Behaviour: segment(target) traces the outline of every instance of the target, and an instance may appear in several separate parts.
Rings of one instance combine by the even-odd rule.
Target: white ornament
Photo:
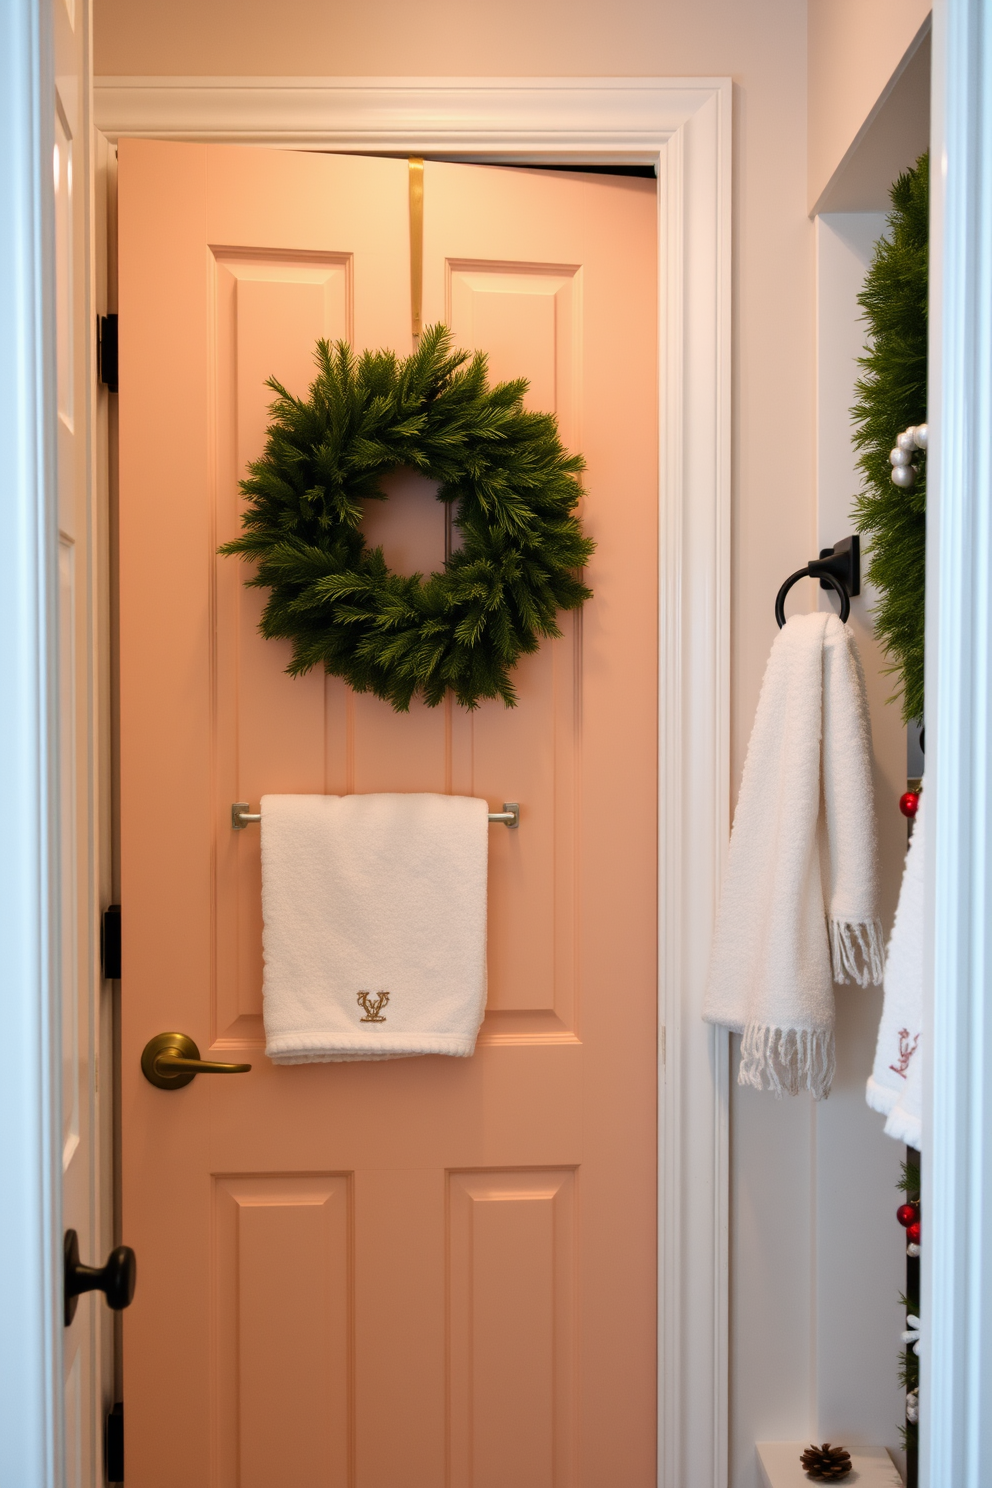
[[[902,1340],[905,1344],[913,1346],[913,1350],[918,1356],[920,1351],[921,1321],[916,1315],[907,1315],[906,1321],[909,1326],[901,1335]]]
[[[915,453],[920,450],[926,450],[928,442],[928,427],[925,423],[918,426],[911,426],[897,435],[896,445],[892,450],[889,457],[892,468],[891,479],[896,486],[905,489],[911,488],[915,482],[918,467],[912,463]]]
[[[909,1422],[914,1424],[918,1422],[919,1418],[919,1404],[917,1392],[909,1392],[906,1397],[906,1417]]]
[[[918,1258],[921,1254],[921,1247],[917,1244],[911,1241],[907,1246],[907,1255],[913,1258]]]

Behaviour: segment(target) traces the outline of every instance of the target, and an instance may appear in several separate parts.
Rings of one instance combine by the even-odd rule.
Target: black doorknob
[[[131,1304],[134,1294],[136,1278],[136,1257],[131,1247],[121,1246],[112,1251],[105,1265],[99,1269],[80,1264],[77,1232],[71,1229],[64,1234],[64,1322],[67,1327],[72,1321],[76,1311],[78,1296],[84,1292],[96,1290],[103,1291],[110,1309],[121,1310]]]

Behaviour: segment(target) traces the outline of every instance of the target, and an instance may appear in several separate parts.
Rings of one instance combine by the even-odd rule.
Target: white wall
[[[897,1299],[905,1284],[904,1235],[893,1214],[901,1199],[895,1187],[906,1149],[883,1134],[883,1117],[867,1108],[864,1095],[882,1003],[882,989],[838,988],[838,1073],[831,1099],[813,1111],[816,1147],[814,1208],[817,1309],[816,1427],[822,1441],[844,1433],[853,1441],[897,1446],[904,1402],[896,1378],[903,1313]],[[854,530],[850,515],[852,497],[861,487],[851,435],[850,411],[866,329],[857,300],[878,239],[886,228],[883,212],[822,215],[816,219],[817,318],[816,452],[818,549]],[[907,828],[897,804],[906,784],[906,736],[892,678],[870,622],[877,592],[866,582],[849,618],[865,665],[875,760],[874,780],[878,818],[883,920],[888,934],[894,914],[907,843]],[[820,590],[820,608],[830,608],[830,596]]]
[[[811,207],[816,203],[864,124],[889,85],[931,10],[930,0],[809,0],[809,63],[808,199]]]
[[[732,1126],[735,1151],[733,1196],[734,1378],[731,1451],[733,1488],[754,1488],[758,1481],[753,1455],[753,1440],[817,1439],[897,1447],[903,1404],[896,1377],[902,1316],[897,1299],[905,1278],[904,1236],[893,1215],[899,1199],[895,1186],[905,1149],[882,1134],[883,1118],[868,1109],[864,1097],[881,1007],[881,990],[837,988],[837,1075],[829,1101],[817,1104],[804,1097],[779,1103],[748,1089],[733,1088]],[[865,332],[856,298],[885,219],[882,213],[836,214],[816,219],[816,446],[817,536],[809,557],[852,532],[851,500],[859,488],[849,415]],[[851,619],[865,666],[872,720],[886,933],[891,924],[906,845],[905,823],[896,806],[907,775],[905,733],[870,621],[874,595],[868,586],[853,603]],[[816,589],[820,608],[831,608],[831,597]]]

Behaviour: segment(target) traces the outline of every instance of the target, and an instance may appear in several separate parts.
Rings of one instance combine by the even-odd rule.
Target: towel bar
[[[501,823],[512,830],[518,828],[520,819],[520,804],[513,802],[504,802],[502,812],[489,812],[488,819],[490,824]],[[242,830],[250,823],[261,822],[261,813],[252,813],[248,810],[249,802],[234,802],[231,808],[232,829]]]

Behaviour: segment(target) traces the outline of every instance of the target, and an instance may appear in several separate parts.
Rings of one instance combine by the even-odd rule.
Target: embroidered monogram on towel
[[[907,1070],[919,1043],[920,1036],[919,1032],[911,1039],[910,1031],[906,1028],[901,1028],[898,1033],[899,1048],[898,1063],[889,1065],[889,1069],[903,1078],[907,1078]]]
[[[357,996],[358,1003],[365,1011],[366,1015],[360,1021],[364,1023],[382,1023],[386,1021],[385,1017],[381,1015],[381,1010],[389,1001],[390,995],[388,991],[381,991],[373,998],[372,994],[366,991],[360,991]]]

